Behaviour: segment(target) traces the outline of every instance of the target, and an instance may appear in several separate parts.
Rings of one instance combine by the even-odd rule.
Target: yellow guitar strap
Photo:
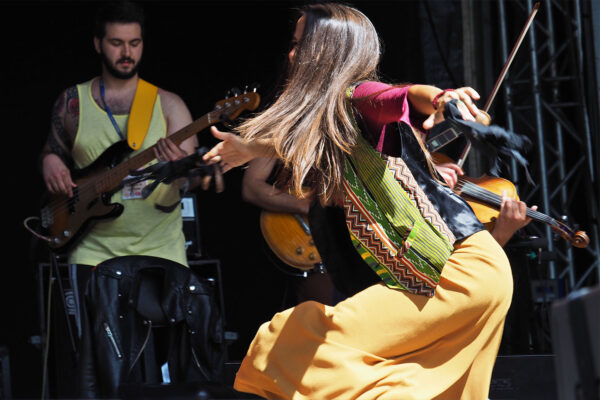
[[[158,89],[158,87],[147,82],[139,78],[128,121],[127,133],[128,145],[135,150],[140,149],[148,131],[151,120]]]

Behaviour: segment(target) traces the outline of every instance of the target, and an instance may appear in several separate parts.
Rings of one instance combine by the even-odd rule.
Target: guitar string
[[[95,196],[96,195],[102,194],[95,190],[95,186],[97,183],[100,187],[113,186],[117,186],[124,179],[122,179],[117,183],[115,183],[115,175],[120,175],[124,174],[121,170],[126,163],[132,163],[132,160],[142,159],[145,155],[150,154],[149,150],[157,146],[153,145],[135,156],[125,161],[116,167],[105,172],[103,176],[95,180],[85,182],[77,187],[79,193],[78,197],[83,197],[90,188],[90,186],[94,185]],[[78,201],[71,198],[67,198],[65,199],[60,199],[50,203],[48,206],[53,212],[57,212],[59,213],[69,209],[74,201]],[[171,139],[177,142],[180,136],[186,137],[188,131],[193,130],[189,125],[171,135]],[[203,123],[205,119],[210,120],[216,118],[212,115],[216,111],[212,111],[190,124],[198,124],[199,121]],[[217,123],[220,119],[220,116],[217,116]],[[152,157],[149,163],[156,157]],[[200,129],[201,130],[206,128],[206,126]]]
[[[76,187],[78,193],[75,195],[79,198],[84,198],[89,194],[88,192],[91,188],[94,197],[106,192],[102,190],[96,190],[97,187],[104,188],[114,188],[118,186],[128,174],[128,172],[124,172],[123,169],[130,170],[132,169],[125,166],[130,163],[134,163],[138,160],[142,160],[149,155],[152,155],[151,160],[143,164],[146,164],[155,159],[154,155],[149,151],[157,146],[153,145],[142,152],[113,168],[106,171],[104,175],[94,180],[87,181]],[[79,200],[67,197],[66,199],[60,199],[50,203],[48,207],[54,211],[52,212],[62,212],[69,209],[74,202],[78,202]]]
[[[182,141],[189,137],[186,132],[191,130],[196,134],[210,126],[220,122],[227,121],[234,119],[241,113],[246,110],[255,110],[260,100],[258,96],[255,92],[247,92],[237,96],[217,102],[217,107],[223,108],[211,111],[194,121],[189,125],[174,133],[170,138],[175,141],[179,140],[179,136],[184,136],[180,139]],[[89,181],[77,186],[78,192],[76,197],[83,198],[85,193],[93,184],[95,190],[97,182],[106,184],[107,180],[112,184],[119,166],[125,164],[123,163],[118,166],[105,172],[103,176],[97,179],[93,182]],[[70,208],[73,202],[78,202],[77,199],[67,197],[60,200],[51,201],[47,206],[42,209],[51,209],[53,218],[54,215]],[[156,146],[154,145],[145,150],[141,153],[124,162],[128,162],[139,157],[141,158],[143,154]],[[156,157],[151,157],[149,161],[144,164],[150,162]],[[92,201],[96,199],[98,194],[96,190],[96,196]],[[195,125],[201,125],[200,129]],[[52,220],[51,224],[55,223]],[[118,183],[120,184],[123,179]]]
[[[170,139],[174,140],[178,140],[178,136],[186,137],[187,131],[194,130],[190,125],[202,125],[206,122],[206,126],[200,128],[200,131],[212,124],[220,122],[228,115],[245,109],[239,106],[234,109],[214,110],[204,115],[185,127],[171,135]],[[121,184],[122,178],[118,184],[114,184],[114,176],[119,168],[125,163],[129,162],[134,159],[139,158],[148,151],[157,145],[154,145],[116,167],[106,171],[102,177],[92,181],[87,181],[77,187],[79,193],[78,197],[83,197],[92,185],[99,183],[113,185]],[[60,213],[70,208],[72,203],[78,201],[68,197],[65,199],[59,199],[49,203],[47,207],[54,213]],[[241,101],[239,104],[245,105],[251,103]],[[97,196],[103,192],[95,193]],[[156,157],[152,157],[149,163]],[[232,98],[231,101],[233,101],[237,98]]]
[[[89,189],[93,189],[95,195],[103,194],[102,190],[99,194],[95,186],[106,187],[112,185],[115,187],[119,185],[123,178],[117,183],[115,183],[115,175],[120,175],[116,173],[124,174],[120,170],[123,168],[124,164],[135,158],[133,158],[128,160],[116,167],[105,172],[105,175],[93,181],[87,181],[74,188],[79,192],[75,195],[80,198],[84,197]],[[61,212],[70,208],[73,202],[78,202],[79,200],[72,198],[60,199],[49,203],[49,208],[56,212]],[[148,150],[155,146],[152,147],[145,150]],[[138,156],[143,154],[142,152]]]

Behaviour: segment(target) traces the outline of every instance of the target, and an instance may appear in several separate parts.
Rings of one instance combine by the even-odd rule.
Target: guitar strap
[[[128,144],[132,149],[137,150],[141,148],[149,128],[158,91],[158,87],[147,82],[139,78],[136,91],[128,120],[127,135]]]

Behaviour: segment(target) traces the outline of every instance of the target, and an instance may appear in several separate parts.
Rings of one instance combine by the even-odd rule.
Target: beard
[[[139,68],[140,62],[135,63],[131,70],[127,72],[120,71],[113,66],[110,61],[102,51],[100,53],[103,64],[106,68],[107,72],[112,76],[116,78],[125,80],[131,78],[137,74]],[[123,57],[117,60],[117,64],[124,61],[128,61],[133,63],[132,59],[127,57]]]

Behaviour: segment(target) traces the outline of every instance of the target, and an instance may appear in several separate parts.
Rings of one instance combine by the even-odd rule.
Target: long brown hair
[[[273,104],[257,116],[247,121],[237,129],[248,140],[257,138],[270,140],[278,155],[292,172],[289,184],[296,193],[300,193],[308,176],[312,185],[323,204],[328,204],[341,197],[345,154],[350,153],[356,142],[357,132],[353,124],[352,115],[345,93],[348,86],[363,80],[376,80],[381,48],[379,39],[375,29],[367,17],[354,8],[339,4],[326,3],[307,6],[300,11],[305,19],[305,28],[297,47],[282,92]]]

